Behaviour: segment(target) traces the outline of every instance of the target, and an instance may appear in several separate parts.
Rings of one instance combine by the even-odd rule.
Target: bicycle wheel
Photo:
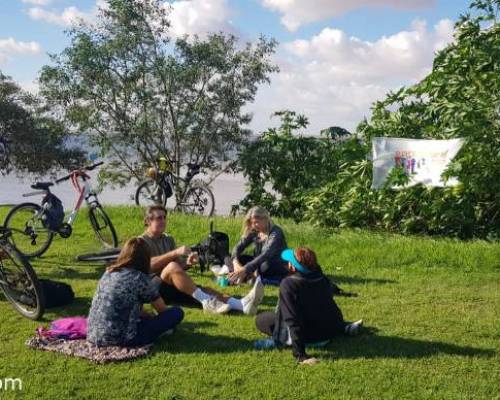
[[[180,204],[178,204],[178,209],[185,213],[198,214],[208,216],[212,216],[215,205],[215,200],[213,194],[207,185],[201,182],[193,182],[188,188]]]
[[[99,203],[91,203],[89,206],[88,214],[91,225],[97,237],[105,247],[113,248],[118,246],[118,241],[115,229],[110,219],[102,207]]]
[[[8,213],[5,219],[4,226],[10,229],[11,234],[8,240],[20,253],[29,258],[40,256],[47,251],[54,237],[54,232],[47,228],[44,224],[42,213],[43,209],[40,205],[33,203],[22,203],[12,208]]]
[[[135,199],[136,205],[146,207],[153,205],[161,205],[166,206],[167,198],[165,194],[164,190],[156,181],[152,180],[146,180],[140,184],[136,191],[135,195]]]
[[[45,298],[43,290],[33,269],[27,258],[20,253],[7,241],[0,241],[0,287],[3,291],[7,300],[10,302],[19,313],[28,318],[34,320],[40,319],[45,310]]]

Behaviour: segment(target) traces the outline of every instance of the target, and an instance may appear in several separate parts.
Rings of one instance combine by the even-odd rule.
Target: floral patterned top
[[[88,327],[87,340],[96,345],[101,346],[124,345],[134,339],[137,334],[137,326],[143,304],[152,302],[159,297],[158,289],[153,285],[149,276],[137,270],[128,267],[111,273],[105,272],[99,282],[97,290],[93,298],[88,320]]]

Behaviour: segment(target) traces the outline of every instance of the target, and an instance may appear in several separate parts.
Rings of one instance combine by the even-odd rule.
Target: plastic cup
[[[217,281],[219,286],[223,287],[227,287],[229,284],[229,279],[225,276],[220,276]]]

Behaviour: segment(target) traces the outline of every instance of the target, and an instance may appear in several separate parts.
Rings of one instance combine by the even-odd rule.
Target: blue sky
[[[280,44],[274,60],[280,67],[281,73],[272,77],[271,85],[262,87],[254,104],[248,106],[254,114],[252,129],[260,131],[273,124],[268,117],[274,111],[287,108],[306,114],[311,122],[310,131],[316,131],[326,126],[339,125],[352,130],[364,116],[369,116],[371,102],[383,97],[387,91],[416,82],[429,72],[435,52],[452,40],[453,24],[460,14],[467,11],[469,1],[463,0],[185,0],[172,2],[172,34],[196,33],[202,35],[209,31],[225,31],[235,33],[244,40],[253,40],[261,34],[278,39]],[[79,16],[89,20],[95,18],[96,6],[104,4],[106,0],[0,0],[0,70],[29,90],[36,90],[36,77],[41,67],[50,62],[47,53],[58,53],[69,43],[64,30],[71,27],[72,17]]]

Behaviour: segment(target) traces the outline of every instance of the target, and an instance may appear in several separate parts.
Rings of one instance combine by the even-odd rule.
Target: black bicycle
[[[59,183],[70,179],[78,197],[75,205],[65,223],[62,203],[49,189],[55,184],[51,182],[39,182],[31,186],[36,192],[27,193],[22,196],[44,195],[41,205],[33,203],[23,203],[11,208],[5,219],[4,226],[12,231],[9,240],[22,254],[29,258],[40,256],[48,250],[56,233],[65,238],[69,238],[72,233],[72,226],[84,200],[87,204],[89,221],[97,237],[105,247],[118,247],[118,239],[115,229],[110,219],[99,202],[96,193],[89,184],[90,176],[84,171],[90,171],[104,163],[100,162],[96,164],[72,171],[67,176],[57,179],[54,183]]]
[[[215,206],[215,201],[214,196],[208,185],[199,180],[193,180],[194,176],[198,175],[201,169],[200,165],[192,163],[186,164],[187,170],[186,175],[183,177],[177,175],[172,171],[171,164],[163,157],[157,160],[158,167],[152,167],[147,170],[146,174],[149,178],[139,184],[135,194],[135,201],[138,206],[146,206],[158,204],[166,207],[168,199],[174,195],[176,203],[174,210],[186,213],[197,214],[208,216],[212,216]]]
[[[9,239],[11,232],[8,228],[0,227],[0,287],[6,298],[20,314],[30,319],[36,320],[42,317],[45,310],[45,299],[43,290],[34,270],[27,258],[22,255],[10,242]]]

